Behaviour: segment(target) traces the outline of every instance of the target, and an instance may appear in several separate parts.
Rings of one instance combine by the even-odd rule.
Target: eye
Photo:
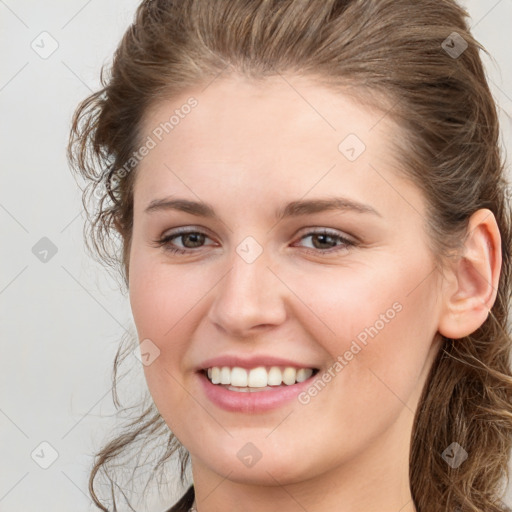
[[[184,254],[194,252],[194,249],[200,248],[208,237],[205,233],[188,229],[187,230],[175,231],[165,235],[160,239],[155,241],[155,246],[160,247],[164,247],[165,250],[171,253]],[[184,248],[176,247],[172,241],[175,239],[180,239]]]
[[[205,245],[205,240],[210,239],[207,234],[199,231],[187,228],[169,233],[154,242],[154,246],[159,247],[163,247],[165,251],[175,254],[191,254]],[[356,242],[352,241],[336,232],[325,229],[315,231],[311,231],[301,237],[301,241],[311,237],[313,244],[313,248],[306,248],[306,252],[311,252],[317,255],[330,255],[334,253],[346,252],[351,247],[355,246]],[[182,247],[177,247],[174,240],[181,240]]]
[[[308,252],[312,252],[316,254],[324,255],[329,255],[333,253],[346,252],[351,247],[355,246],[356,242],[348,239],[337,232],[324,229],[316,231],[312,231],[301,237],[301,241],[310,238],[313,244],[313,249],[308,249]]]

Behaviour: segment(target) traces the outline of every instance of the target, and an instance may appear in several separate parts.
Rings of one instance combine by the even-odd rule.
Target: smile
[[[258,366],[251,368],[245,368],[237,366],[211,366],[197,372],[201,386],[206,398],[221,409],[231,412],[255,414],[273,410],[294,402],[299,394],[310,386],[312,381],[320,370],[313,368],[297,368],[286,366]]]
[[[305,368],[283,367],[276,366],[268,367],[261,366],[250,369],[240,367],[214,366],[206,370],[206,375],[212,384],[219,385],[224,387],[232,391],[246,392],[263,391],[284,385],[288,386],[305,381],[319,370],[311,368]]]

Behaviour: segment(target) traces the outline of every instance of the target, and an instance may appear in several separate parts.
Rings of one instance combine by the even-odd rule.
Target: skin
[[[409,443],[416,406],[443,334],[458,339],[480,327],[494,301],[501,262],[499,233],[492,213],[482,209],[471,218],[466,256],[453,260],[441,275],[429,250],[425,224],[425,202],[419,189],[399,176],[389,140],[401,134],[391,120],[303,77],[273,78],[258,83],[233,75],[156,105],[143,120],[143,140],[193,95],[199,103],[140,163],[134,190],[134,221],[129,270],[130,299],[139,340],[150,339],[161,352],[144,370],[149,389],[164,421],[190,452],[198,512],[217,512],[242,508],[249,512],[341,511],[346,512],[414,512],[409,484]],[[366,327],[372,326],[397,302],[402,308],[306,406],[296,400],[276,410],[263,413],[226,412],[205,397],[194,369],[205,359],[224,354],[269,354],[307,362],[325,372]],[[372,206],[380,215],[350,211],[327,211],[275,221],[274,210],[293,200],[334,197],[341,196]],[[144,212],[151,201],[171,196],[211,203],[220,220],[173,210]],[[177,236],[170,245],[189,249],[189,254],[173,254],[154,243],[179,226],[207,234],[203,242]],[[356,246],[322,257],[322,252],[341,243],[337,238],[325,240],[305,235],[324,227],[356,242]],[[348,134],[357,134],[367,149],[352,163],[337,148]],[[264,252],[249,264],[235,250],[248,235],[255,239]],[[246,468],[236,453],[250,441],[263,455],[255,465]]]

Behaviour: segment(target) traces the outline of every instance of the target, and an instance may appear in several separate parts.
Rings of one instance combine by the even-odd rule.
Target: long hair
[[[287,72],[314,77],[333,90],[350,91],[363,104],[377,108],[403,128],[407,138],[395,142],[404,172],[422,192],[428,206],[429,243],[440,262],[463,242],[470,215],[482,207],[492,210],[501,232],[503,261],[496,300],[485,323],[471,335],[459,340],[445,339],[429,374],[415,417],[411,440],[410,473],[412,497],[419,512],[462,511],[503,512],[506,508],[502,501],[512,437],[512,379],[510,363],[511,339],[507,317],[511,295],[512,223],[504,160],[500,148],[498,115],[479,54],[486,51],[472,36],[467,24],[468,13],[453,0],[146,0],[139,6],[134,20],[116,50],[112,65],[102,75],[102,88],[82,102],[75,112],[67,154],[76,175],[86,181],[83,199],[89,219],[84,232],[88,249],[107,265],[120,271],[123,283],[127,287],[133,216],[133,185],[137,170],[135,154],[142,142],[139,136],[141,120],[151,106],[214,79],[221,74],[237,73],[257,80]],[[108,511],[95,492],[94,482],[101,472],[109,477],[115,506],[116,461],[137,444],[142,451],[150,449],[148,438],[162,439],[164,450],[154,465],[154,474],[176,451],[180,456],[182,480],[188,464],[188,453],[169,430],[153,404],[149,401],[147,407],[98,453],[90,477],[90,492],[99,509]],[[454,470],[442,459],[442,452],[455,441],[470,454],[466,462]],[[121,345],[114,364],[114,390],[118,366],[130,351]]]

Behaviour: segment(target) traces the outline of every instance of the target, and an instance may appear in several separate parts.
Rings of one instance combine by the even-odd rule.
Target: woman
[[[152,401],[142,415],[99,453],[89,483],[97,507],[106,511],[92,484],[101,469],[117,485],[111,466],[136,443],[160,436],[168,443],[156,469],[178,451],[183,479],[190,460],[193,484],[171,511],[403,511],[505,511],[500,494],[506,473],[512,430],[509,311],[511,288],[511,215],[498,139],[498,118],[479,55],[480,46],[467,29],[465,11],[452,0],[216,0],[144,1],[119,46],[103,89],[90,96],[76,111],[68,153],[76,171],[90,182],[85,195],[101,191],[99,211],[91,211],[90,241],[109,264],[117,257],[107,246],[109,237],[120,235],[120,268],[128,289],[144,371]],[[120,348],[114,368],[134,347]]]

